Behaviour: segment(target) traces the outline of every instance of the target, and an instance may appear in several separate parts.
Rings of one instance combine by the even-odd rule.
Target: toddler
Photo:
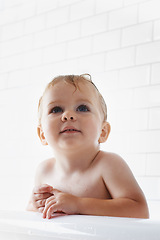
[[[48,219],[58,215],[67,214],[79,214],[109,216],[124,217],[147,218],[149,217],[147,204],[143,193],[126,163],[121,157],[114,153],[106,152],[100,150],[100,144],[106,141],[110,132],[110,125],[107,121],[107,108],[104,99],[92,81],[89,75],[71,75],[59,76],[53,79],[47,86],[39,102],[38,114],[39,120],[37,129],[40,140],[43,145],[48,145],[53,149],[54,157],[43,161],[38,168],[36,175],[34,188],[28,205],[27,210],[41,212],[43,217]]]

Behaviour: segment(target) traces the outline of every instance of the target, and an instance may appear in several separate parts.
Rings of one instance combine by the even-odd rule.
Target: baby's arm
[[[109,154],[109,157],[103,159],[102,164],[102,174],[103,180],[112,198],[108,200],[90,199],[81,199],[79,206],[80,211],[84,214],[90,214],[101,215],[125,217],[148,218],[149,216],[147,204],[144,195],[134,177],[131,171],[123,159],[115,154]]]
[[[47,168],[51,167],[50,166],[50,160],[46,160],[42,162],[41,162],[37,169],[35,179],[35,187],[34,187],[28,204],[26,210],[29,211],[36,211],[43,212],[45,205],[46,199],[52,196],[53,195],[51,192],[53,189],[53,187],[47,184],[42,184],[43,180],[43,178],[46,172],[47,172]]]
[[[83,212],[83,214],[89,214],[113,216],[122,217],[148,218],[149,216],[147,204],[144,195],[134,177],[131,171],[123,159],[115,154],[109,154],[109,159],[108,156],[106,160],[102,161],[102,176],[107,189],[110,193],[112,199],[107,200],[99,199],[81,199],[79,206],[80,212]]]
[[[110,216],[123,217],[148,218],[149,216],[147,204],[144,196],[134,177],[132,173],[125,162],[118,156],[114,154],[110,154],[109,158],[103,159],[101,163],[102,175],[103,180],[107,188],[111,195],[112,199],[85,198],[81,198],[65,193],[63,193],[57,190],[53,191],[54,195],[47,199],[45,207],[43,213],[43,217],[51,218],[52,213],[59,211],[69,214],[76,214],[97,215]]]

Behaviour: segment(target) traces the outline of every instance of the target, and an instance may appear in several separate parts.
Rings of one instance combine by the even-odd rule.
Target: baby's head
[[[97,88],[93,82],[92,83],[91,76],[88,74],[83,74],[81,75],[61,75],[54,78],[46,87],[42,96],[39,101],[38,110],[38,124],[41,125],[41,121],[43,110],[43,101],[44,97],[48,90],[49,89],[53,87],[57,84],[61,82],[65,82],[70,84],[74,86],[76,91],[77,89],[80,90],[80,83],[83,83],[83,87],[85,87],[85,84],[90,84],[92,88],[94,88],[95,93],[95,97],[97,94],[97,98],[99,102],[100,110],[102,114],[102,121],[104,121],[104,123],[107,119],[107,107],[103,97],[102,96]]]

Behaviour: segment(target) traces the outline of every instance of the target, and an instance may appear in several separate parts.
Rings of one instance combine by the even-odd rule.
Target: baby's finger
[[[46,199],[45,205],[48,205],[51,201],[55,201],[55,198],[53,194],[51,197],[50,195],[50,197]]]
[[[56,202],[55,204],[50,206],[46,214],[46,218],[49,219],[50,219],[53,213],[60,212],[59,208],[58,210],[58,205]]]
[[[46,199],[52,196],[54,194],[49,193],[45,193],[41,194],[37,193],[39,194],[34,194],[34,200],[36,201]]]
[[[43,213],[44,209],[44,207],[40,207],[39,209],[38,207],[38,212],[41,213]]]
[[[54,199],[52,200],[47,204],[45,206],[43,213],[43,218],[47,218],[46,217],[48,218],[48,211],[52,205],[52,207],[56,204],[56,200]],[[54,208],[53,207],[53,209],[54,209]],[[53,211],[52,212],[53,214]]]
[[[46,199],[42,200],[39,200],[35,202],[35,204],[37,208],[44,207],[45,207],[45,205]]]
[[[49,185],[45,184],[39,186],[36,186],[34,189],[34,193],[42,193],[51,192],[53,189],[53,187]]]

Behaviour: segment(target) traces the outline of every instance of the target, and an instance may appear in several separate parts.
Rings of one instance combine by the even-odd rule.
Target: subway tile
[[[139,20],[140,22],[153,20],[159,18],[160,16],[159,17],[160,1],[158,0],[150,0],[152,1],[147,1],[143,3],[142,2],[139,6]]]
[[[106,70],[117,69],[122,68],[129,67],[134,65],[135,57],[135,51],[134,47],[130,47],[130,48],[119,49],[114,51],[108,52],[106,56],[106,60],[105,65]]]
[[[61,7],[71,5],[81,1],[82,0],[66,0],[68,1],[64,0],[58,0],[58,7]]]
[[[8,81],[8,85],[7,83],[8,88],[10,88],[24,86],[28,85],[32,83],[31,77],[31,73],[29,69],[25,70],[21,70],[13,71],[9,74]]]
[[[133,93],[134,93],[132,89],[117,89],[119,88],[113,89],[108,89],[107,91],[107,85],[106,88],[104,86],[102,90],[102,95],[106,96],[105,95],[106,91],[107,93],[107,97],[108,101],[114,110],[115,109],[116,111],[121,110],[126,110],[126,111],[132,107],[133,105]],[[118,102],[117,100],[118,98]]]
[[[149,86],[151,87],[138,88],[134,90],[134,101],[133,106],[136,108],[142,108],[155,107],[160,106],[160,94],[159,96],[160,90],[160,86]]]
[[[69,22],[69,12],[70,14],[69,9],[70,11],[69,7],[64,7],[66,8],[59,8],[52,10],[54,11],[49,11],[46,16],[46,24],[47,28],[50,28],[64,24],[68,22]]]
[[[148,42],[152,40],[152,23],[148,22],[150,23],[141,24],[134,26],[129,27],[122,30],[122,46],[126,46],[138,44]]]
[[[11,40],[2,42],[1,45],[1,57],[4,57],[17,54],[24,52],[26,52],[30,50],[32,48],[33,42],[32,36],[26,36],[18,38]]]
[[[160,85],[156,85],[158,86],[154,86],[150,87],[149,92],[149,102],[151,107],[154,106],[160,106]]]
[[[160,20],[154,22],[153,30],[153,34],[154,40],[159,40],[160,38]]]
[[[137,6],[131,6],[124,8],[110,12],[109,15],[109,29],[122,28],[127,26],[132,25],[137,23],[137,15],[138,13]]]
[[[117,0],[119,1],[115,0],[111,0],[113,1],[107,0],[96,0],[96,13],[108,12],[109,11],[117,9],[123,7],[123,0]]]
[[[160,146],[159,148],[160,144],[159,146],[160,140],[160,130],[158,129],[159,130],[154,131],[156,130],[149,131],[148,139],[147,148],[147,152],[153,153],[156,152],[154,153],[159,153],[160,151]]]
[[[78,70],[81,70],[82,73],[88,73],[92,75],[92,73],[103,72],[104,70],[104,56],[105,58],[104,54],[95,54],[97,55],[86,56],[80,57],[78,60]]]
[[[25,2],[24,4],[17,5],[16,7],[14,7],[11,14],[13,14],[14,20],[15,21],[20,21],[34,16],[36,12],[36,2],[34,0],[32,1],[27,2],[29,3]]]
[[[45,3],[44,0],[38,0],[38,4],[36,6],[36,12],[39,14],[47,12],[52,10],[53,9],[57,8],[58,4],[58,0],[53,0],[55,1],[51,0],[45,0]]]
[[[137,109],[135,110],[131,110],[130,115],[130,127],[131,125],[130,129],[133,133],[133,131],[141,130],[140,131],[149,129],[148,128],[148,109]]]
[[[63,75],[67,74],[71,75],[69,74],[75,74],[80,73],[78,74],[86,73],[84,72],[83,71],[79,65],[78,61],[80,60],[77,58],[74,59],[69,59],[59,62],[55,63],[54,66],[54,75],[57,74],[55,75],[63,74]]]
[[[121,38],[121,34],[120,30],[116,31],[112,31],[99,34],[98,34],[93,37],[93,52],[99,52],[112,50],[120,47]]]
[[[38,84],[39,82],[42,83],[43,86],[42,91],[47,83],[53,79],[53,77],[58,76],[56,75],[61,75],[77,73],[78,69],[77,71],[78,64],[77,63],[77,59],[72,59],[74,60],[65,60],[57,62],[51,63],[44,65],[38,66],[33,69],[32,70],[31,76],[32,76],[34,82]],[[81,71],[80,72],[81,74]]]
[[[54,28],[53,28],[46,30],[35,33],[33,37],[33,47],[36,48],[41,48],[46,46],[55,44],[56,40],[56,32]]]
[[[3,10],[4,6],[4,2],[2,1],[0,1],[0,10]]]
[[[138,46],[137,48],[136,59],[136,64],[141,64],[152,63],[160,61],[160,53],[159,55],[160,49],[160,41],[156,42],[154,42]]]
[[[29,68],[30,67],[34,67],[42,64],[43,60],[43,55],[42,50],[44,49],[38,49],[36,50],[30,51],[26,53],[23,54],[23,69]]]
[[[147,176],[149,177],[137,177],[137,180],[145,195],[148,200],[160,200],[160,190],[159,192],[160,186],[160,179],[159,177],[155,177],[149,176],[151,177]]]
[[[0,91],[2,89],[6,89],[7,88],[8,78],[8,73],[3,73],[5,74],[0,74]]]
[[[147,0],[124,0],[124,5],[127,5],[125,6],[130,5],[137,4],[143,2]]]
[[[2,28],[2,41],[4,41],[15,38],[21,37],[24,33],[24,21],[19,21],[21,22],[10,23],[12,24],[4,25]]]
[[[56,62],[62,60],[64,60],[66,57],[66,44],[64,43],[59,43],[61,44],[57,44],[46,48],[44,48],[43,53],[43,61],[45,64],[48,63]]]
[[[21,69],[23,66],[23,55],[21,54],[19,55],[15,55],[3,58],[0,58],[0,72],[3,73],[4,73],[12,71],[19,69]]]
[[[25,3],[25,2],[22,4],[18,4],[13,7],[4,8],[3,12],[0,15],[0,25],[11,23],[12,23],[23,20],[27,18],[29,18],[35,15],[36,5],[35,1],[33,0],[34,1],[29,1]]]
[[[1,132],[0,145],[1,147],[8,139],[8,128],[4,126],[8,125],[6,126],[8,126],[9,119],[6,117],[9,115],[7,105],[4,104],[6,103],[1,101],[0,104],[1,117],[0,132]],[[1,151],[1,155],[2,157],[2,153]],[[1,160],[0,162],[1,164]]]
[[[16,88],[10,88],[4,91],[1,91],[0,98],[0,105],[9,105],[11,103],[17,106],[18,108],[19,104],[22,105],[22,103],[28,103],[28,104],[32,101],[32,97],[34,99],[35,94],[36,96],[35,90],[32,85],[28,85],[28,86]],[[14,109],[13,110],[14,112]]]
[[[146,108],[150,106],[149,101],[149,88],[137,88],[139,89],[135,89],[134,94],[134,101],[133,106],[136,108]]]
[[[157,177],[155,176],[160,176],[160,153],[152,153],[147,155],[146,170],[146,175],[148,176]]]
[[[149,132],[147,131],[135,131],[137,132],[132,132],[130,136],[131,136],[130,139],[131,140],[130,143],[130,149],[131,153],[135,153],[139,154],[140,153],[144,153],[149,152],[148,145]]]
[[[77,40],[71,41],[68,43],[67,48],[67,58],[70,59],[68,58],[78,57],[80,56],[87,55],[91,54],[92,43],[92,39],[89,37],[85,38],[82,38]]]
[[[55,63],[53,64],[44,64],[39,66],[35,66],[35,67],[30,69],[31,75],[30,73],[31,77],[31,80],[35,88],[36,85],[37,86],[39,87],[36,87],[35,91],[39,96],[38,95],[38,99],[39,97],[42,93],[47,83],[51,81],[52,80],[54,76],[52,75],[55,73],[55,69],[54,67]]]
[[[56,42],[60,42],[67,41],[79,38],[80,36],[80,22],[78,21],[76,22],[70,22],[70,23],[59,26],[56,30],[57,30],[56,33]]]
[[[2,30],[3,32],[2,26],[0,26],[0,43],[2,40]]]
[[[107,92],[108,88],[109,90],[113,90],[117,89],[118,74],[119,74],[117,70],[112,70],[114,71],[111,71],[95,73],[92,76],[93,82],[95,82],[95,83],[98,88],[99,89],[103,89],[101,90],[105,89]]]
[[[15,15],[12,8],[7,8],[3,9],[3,10],[0,15],[0,26],[3,25],[10,24],[14,22],[15,22],[16,15],[15,17],[16,13]]]
[[[107,151],[112,152],[119,153],[117,154],[123,156],[123,153],[128,154],[130,153],[130,138],[128,134],[128,133],[125,132],[117,133],[113,130],[113,127],[111,131],[111,133],[109,137],[106,142],[102,145],[104,151],[106,151],[107,148]],[[112,125],[110,126],[112,127]]]
[[[82,19],[81,26],[81,35],[84,36],[95,34],[106,31],[107,29],[107,14],[99,14],[101,15],[96,15],[92,17],[88,18]]]
[[[23,3],[24,5],[25,1],[26,0],[14,0],[10,1],[4,1],[4,8],[10,8]]]
[[[160,108],[151,108],[149,111],[149,129],[160,129]]]
[[[73,20],[81,19],[91,16],[94,14],[95,8],[93,0],[84,0],[86,1],[81,1],[71,5],[70,8],[70,21],[75,21]]]
[[[143,154],[128,154],[125,159],[125,160],[129,166],[131,170],[136,177],[139,176],[143,176],[143,177],[145,176],[146,162],[146,155],[145,153]]]
[[[149,65],[145,65],[147,66],[141,66],[129,68],[120,70],[119,75],[118,83],[117,83],[119,88],[131,88],[144,86],[149,85],[150,81],[150,69]]]
[[[129,134],[134,132],[137,131],[143,131],[148,129],[148,110],[146,109],[128,109],[124,108],[126,109],[119,109],[115,112],[117,112],[117,115],[116,120],[117,118],[116,125],[116,130],[119,131],[124,132],[122,131],[127,131]]]
[[[45,15],[38,15],[40,16],[35,16],[31,18],[25,20],[24,34],[28,34],[40,31],[45,29]]]
[[[151,83],[154,84],[160,84],[160,63],[155,63],[157,64],[152,64],[151,73]]]

